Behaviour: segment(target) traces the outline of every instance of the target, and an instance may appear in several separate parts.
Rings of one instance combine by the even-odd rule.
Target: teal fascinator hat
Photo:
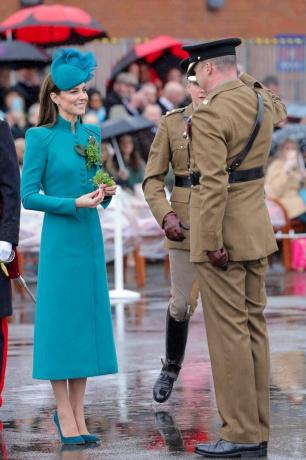
[[[51,79],[58,89],[65,91],[70,89],[82,83],[90,80],[93,76],[95,67],[97,66],[93,52],[82,52],[77,49],[71,48],[60,48],[53,54],[51,66]]]

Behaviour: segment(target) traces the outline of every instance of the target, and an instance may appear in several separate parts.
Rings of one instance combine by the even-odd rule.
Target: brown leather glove
[[[221,249],[214,251],[207,251],[207,253],[209,260],[212,265],[222,269],[223,270],[227,270],[228,262],[228,253],[226,249],[222,248]]]
[[[184,229],[188,230],[189,228],[182,223],[178,217],[174,212],[170,212],[164,217],[163,224],[163,228],[168,239],[172,240],[173,241],[182,241],[186,238],[183,233],[182,229]]]

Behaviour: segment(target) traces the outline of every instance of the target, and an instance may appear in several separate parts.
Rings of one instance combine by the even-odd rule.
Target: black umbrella
[[[51,60],[50,56],[46,52],[39,49],[31,44],[19,41],[0,41],[0,67],[8,67],[14,70],[27,67],[43,67],[49,64]]]
[[[140,116],[128,116],[124,118],[112,119],[107,121],[102,124],[101,133],[102,131],[102,141],[107,139],[111,139],[112,144],[114,148],[116,156],[120,170],[126,170],[118,144],[116,137],[121,135],[133,133],[146,129],[150,128],[154,126],[154,124],[143,116],[139,115]]]
[[[102,140],[111,138],[125,134],[139,131],[144,129],[151,128],[154,124],[143,116],[139,115],[140,116],[128,116],[124,118],[112,119],[107,121],[102,124]]]

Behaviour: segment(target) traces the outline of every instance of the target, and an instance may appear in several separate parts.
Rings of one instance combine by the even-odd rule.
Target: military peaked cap
[[[241,40],[238,38],[228,38],[219,40],[193,44],[194,45],[186,45],[182,48],[190,54],[188,59],[189,63],[193,63],[213,58],[218,57],[229,55],[235,55],[236,53],[235,48],[241,44]]]

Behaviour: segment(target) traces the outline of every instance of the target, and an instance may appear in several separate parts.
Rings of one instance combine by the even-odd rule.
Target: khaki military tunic
[[[162,226],[164,217],[173,210],[182,222],[189,227],[189,215],[190,187],[180,187],[174,186],[171,196],[171,203],[167,200],[164,188],[164,180],[171,164],[175,176],[189,176],[188,165],[189,161],[188,142],[184,136],[187,120],[191,114],[193,109],[191,104],[185,108],[173,110],[163,117],[151,147],[145,173],[143,186],[145,197],[157,222]],[[166,245],[169,249],[170,270],[171,278],[171,298],[169,304],[171,316],[178,321],[183,321],[191,315],[196,307],[199,290],[197,285],[195,268],[190,262],[190,249],[189,230],[183,230],[186,238],[183,242],[172,241],[166,238]]]
[[[242,182],[229,185],[226,169],[245,145],[254,125],[257,111],[257,99],[254,91],[241,80],[236,80],[219,86],[211,93],[192,117],[192,142],[191,169],[199,172],[201,176],[200,185],[193,188],[191,198],[191,261],[198,262],[207,260],[206,251],[224,247],[228,250],[230,259],[238,261],[259,259],[276,251],[277,247],[272,226],[264,200],[264,178],[247,182]],[[264,104],[264,120],[251,151],[243,162],[239,170],[243,170],[266,165],[270,150],[273,128],[281,119],[284,113],[284,106],[276,96],[273,97],[257,83],[244,73],[245,80],[249,85],[253,82],[262,96]]]
[[[192,117],[191,168],[200,174],[200,184],[192,188],[190,204],[191,248],[191,259],[195,262],[201,294],[205,304],[204,314],[218,410],[222,420],[221,438],[234,443],[259,443],[269,439],[269,350],[265,319],[263,314],[266,303],[265,280],[267,256],[277,249],[273,231],[264,200],[264,178],[245,182],[229,184],[227,169],[237,155],[245,146],[254,126],[257,112],[257,99],[254,88],[262,95],[264,108],[262,125],[250,151],[238,170],[245,170],[266,165],[270,149],[273,127],[286,117],[286,111],[279,98],[270,93],[251,77],[243,75],[241,79],[227,82],[215,88]],[[214,266],[208,261],[206,253],[224,247],[229,252],[229,264],[226,272]]]
[[[189,204],[191,192],[189,188],[178,187],[174,186],[169,204],[164,189],[164,181],[169,169],[170,163],[176,176],[188,176],[188,142],[184,134],[186,130],[186,123],[193,110],[192,104],[184,108],[173,110],[162,117],[157,133],[151,147],[144,178],[143,186],[144,194],[153,214],[160,226],[162,226],[164,216],[173,210],[185,225],[189,226]],[[186,238],[183,242],[178,242],[172,241],[166,238],[166,246],[171,249],[181,249],[189,251],[190,249],[189,230],[183,230]]]

